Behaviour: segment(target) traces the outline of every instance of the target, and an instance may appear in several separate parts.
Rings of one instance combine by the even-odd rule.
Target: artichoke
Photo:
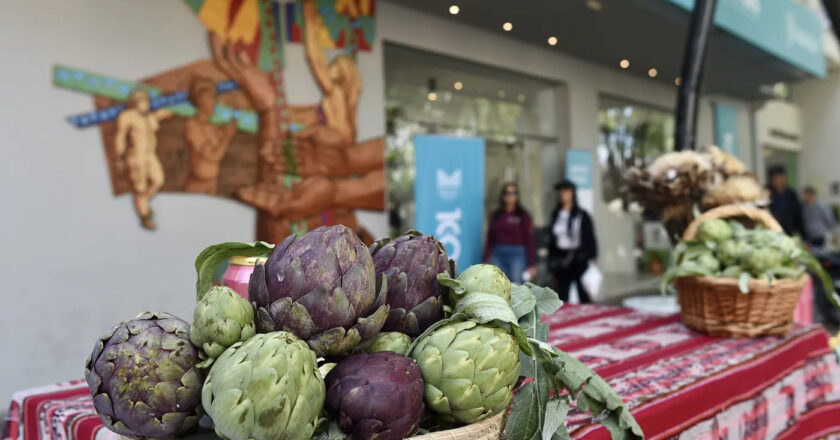
[[[189,338],[189,326],[185,321],[166,313],[152,313],[146,312],[131,320],[118,324],[97,341],[85,369],[86,380],[90,388],[95,408],[107,428],[123,436],[152,438],[167,437],[185,433],[196,427],[202,414],[201,403],[202,374],[195,364],[199,362],[198,349],[191,344]]]
[[[511,295],[511,282],[501,269],[493,265],[487,264],[478,264],[469,267],[460,274],[457,279],[459,282],[464,294],[477,292],[490,293],[501,297],[507,301],[510,301]],[[453,302],[457,302],[457,298],[453,298]]]
[[[753,248],[748,242],[739,240],[729,240],[720,244],[717,250],[717,256],[721,263],[726,266],[731,266],[738,265],[743,258],[751,252]]]
[[[361,342],[371,339],[377,335],[388,317],[389,307],[386,303],[387,284],[383,278],[377,284],[371,254],[355,233],[347,227],[340,226],[320,227],[299,238],[291,235],[275,248],[264,265],[258,264],[250,277],[249,296],[255,304],[257,329],[262,333],[285,329],[306,341],[319,357],[346,354]]]
[[[726,220],[718,219],[709,219],[702,222],[699,226],[696,235],[696,240],[703,242],[723,242],[732,238],[734,234],[733,228],[731,226]]]
[[[194,345],[203,349],[200,354],[205,361],[198,365],[201,367],[211,366],[215,358],[221,355],[224,350],[235,343],[247,340],[255,334],[254,313],[251,304],[228,287],[218,286],[209,290],[198,303],[194,312],[194,320],[190,328],[190,339]]]
[[[412,342],[411,338],[406,334],[395,332],[382,332],[374,338],[369,347],[365,350],[369,353],[389,351],[405,355]]]
[[[201,394],[204,407],[214,423],[216,432],[221,438],[233,440],[309,440],[315,430],[323,405],[325,394],[325,387],[316,363],[315,355],[304,342],[288,332],[275,332],[255,336],[244,342],[237,343],[228,348],[215,362],[206,380]]]
[[[416,337],[433,323],[441,319],[441,296],[447,289],[437,281],[437,274],[444,273],[451,276],[450,265],[444,246],[432,236],[425,236],[416,231],[408,231],[394,240],[382,239],[373,244],[370,249],[377,276],[381,274],[387,277],[388,290],[387,301],[391,308],[390,314],[382,330],[401,332]]]
[[[326,408],[337,420],[342,431],[352,433],[354,440],[399,440],[411,436],[417,431],[424,408],[423,402],[424,386],[420,370],[412,359],[406,356],[391,352],[357,354],[349,357],[338,364],[326,377]]]
[[[706,251],[694,254],[689,261],[699,266],[707,271],[711,274],[714,274],[718,272],[720,268],[720,263],[715,257],[711,250],[706,250]]]
[[[417,362],[425,382],[425,403],[446,423],[460,422],[470,424],[507,410],[511,400],[513,387],[520,374],[519,346],[513,337],[503,329],[486,325],[479,325],[472,321],[463,321],[445,325],[422,337],[411,352],[411,357]]]
[[[746,256],[743,262],[743,267],[754,275],[758,276],[768,271],[781,265],[784,258],[783,254],[779,250],[772,248],[766,248],[764,249],[756,249]]]

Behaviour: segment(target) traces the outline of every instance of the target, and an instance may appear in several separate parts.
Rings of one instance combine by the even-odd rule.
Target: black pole
[[[695,149],[698,106],[709,33],[712,29],[717,0],[695,0],[694,8],[692,12],[685,47],[676,112],[675,145],[676,150]]]
[[[830,19],[835,36],[840,37],[840,1],[836,0],[822,0],[822,3],[827,14]]]

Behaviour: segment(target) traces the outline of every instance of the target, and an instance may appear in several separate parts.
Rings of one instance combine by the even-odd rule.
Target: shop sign
[[[481,261],[484,202],[484,180],[485,144],[483,139],[434,135],[419,135],[414,137],[415,157],[415,228],[426,234],[433,234],[443,243],[449,256],[457,262],[459,268],[465,268]]]
[[[807,7],[792,0],[719,0],[715,17],[716,25],[779,58],[818,77],[825,77],[826,67],[823,45],[823,26],[818,14]],[[667,0],[687,10],[693,10],[694,0]]]

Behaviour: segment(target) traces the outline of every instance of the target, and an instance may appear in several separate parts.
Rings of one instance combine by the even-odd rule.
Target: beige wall
[[[828,190],[831,183],[840,181],[840,109],[840,72],[832,71],[822,80],[811,80],[795,85],[792,89],[792,100],[800,106],[803,151],[799,154],[798,173],[800,185],[814,185],[822,199],[834,204],[840,203],[840,196],[831,196]]]

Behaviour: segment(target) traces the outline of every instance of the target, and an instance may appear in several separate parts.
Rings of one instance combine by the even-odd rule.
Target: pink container
[[[244,257],[238,256],[230,258],[230,263],[222,278],[222,285],[229,287],[247,300],[248,298],[248,290],[249,280],[256,263],[264,264],[268,257]]]
[[[794,321],[799,324],[813,324],[813,303],[814,287],[812,278],[808,276],[808,280],[804,287],[794,314]]]

